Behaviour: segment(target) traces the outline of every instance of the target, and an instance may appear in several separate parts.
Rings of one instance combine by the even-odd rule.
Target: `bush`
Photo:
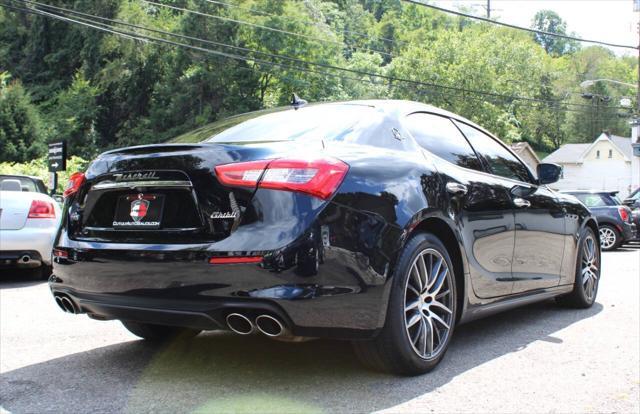
[[[46,156],[23,163],[14,163],[8,162],[0,163],[0,174],[14,174],[34,176],[41,178],[49,187],[49,175]],[[56,189],[56,193],[62,193],[67,183],[69,176],[73,173],[79,171],[85,171],[89,161],[73,155],[67,162],[67,170],[58,173],[58,185]]]

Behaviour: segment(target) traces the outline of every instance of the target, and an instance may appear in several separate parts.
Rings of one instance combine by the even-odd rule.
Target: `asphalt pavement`
[[[46,284],[17,273],[3,274],[0,280],[0,412],[23,413],[66,412],[80,413],[113,412],[135,413],[216,412],[438,412],[506,413],[517,412],[640,412],[640,244],[603,254],[603,272],[597,302],[590,310],[562,309],[550,301],[521,308],[459,327],[446,357],[434,372],[420,377],[404,378],[367,371],[358,364],[348,342],[314,341],[303,343],[282,343],[259,337],[242,337],[225,333],[206,333],[188,341],[181,340],[161,347],[147,344],[127,332],[118,322],[97,322],[82,316],[64,314],[54,303]]]

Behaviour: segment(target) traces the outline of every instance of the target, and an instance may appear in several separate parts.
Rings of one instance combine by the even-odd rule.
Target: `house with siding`
[[[511,148],[530,168],[534,173],[537,169],[537,165],[541,162],[535,151],[533,149],[527,142],[518,142],[511,144]]]
[[[632,167],[633,151],[630,138],[603,133],[593,143],[581,144],[565,144],[545,158],[542,162],[549,162],[559,164],[563,167],[563,178],[551,187],[560,190],[592,190],[619,191],[622,198],[630,192],[632,180]]]

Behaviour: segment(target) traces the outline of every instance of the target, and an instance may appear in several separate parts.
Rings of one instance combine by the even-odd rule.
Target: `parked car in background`
[[[61,217],[61,208],[53,198],[46,194],[46,186],[39,178],[19,175],[0,175],[0,268],[39,268],[43,278],[47,278],[51,274],[52,252],[53,243]]]
[[[257,332],[277,338],[318,337],[352,340],[359,359],[372,368],[403,374],[420,374],[434,368],[446,352],[457,324],[514,307],[551,298],[566,306],[588,308],[595,302],[600,276],[600,249],[597,243],[597,222],[587,208],[573,197],[553,192],[546,185],[557,181],[562,170],[556,164],[539,164],[537,177],[512,151],[487,131],[460,116],[427,105],[402,101],[362,101],[317,105],[252,116],[198,144],[150,145],[118,149],[101,154],[84,173],[72,174],[66,193],[63,222],[54,247],[54,273],[48,281],[56,303],[66,312],[87,314],[95,320],[120,320],[129,331],[148,340],[165,340],[177,335],[196,335],[202,330],[227,329],[244,336]]]
[[[633,221],[636,226],[636,235],[635,240],[640,242],[640,186],[628,196],[623,202],[623,204],[629,207],[632,211]]]
[[[633,215],[631,209],[623,204],[617,197],[617,192],[595,191],[590,191],[564,191],[563,192],[574,196],[580,200],[596,217],[598,221],[601,249],[607,251],[616,249],[625,242],[637,239],[637,230],[636,225],[633,221]]]

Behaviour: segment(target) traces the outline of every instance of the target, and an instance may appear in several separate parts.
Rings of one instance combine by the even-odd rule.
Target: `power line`
[[[201,0],[213,4],[221,5],[230,8],[235,8],[253,13],[258,14],[265,16],[277,18],[281,18],[283,16],[271,13],[256,9],[216,0]],[[373,36],[369,34],[356,31],[346,30],[343,29],[339,31],[345,34],[351,34],[366,38],[371,39],[371,38],[394,44],[397,43],[395,40],[383,37],[377,36]]]
[[[140,0],[140,1],[157,6],[171,9],[201,16],[248,26],[255,28],[297,37],[303,38],[316,43],[332,44],[341,48],[345,48],[345,44],[341,42],[329,39],[321,39],[314,36],[301,33],[293,32],[286,30],[272,27],[223,16],[215,15],[172,5],[164,4],[149,0]],[[374,49],[363,47],[359,47],[361,50],[380,54],[392,58],[395,56],[390,53]]]
[[[595,40],[585,39],[567,35],[543,31],[524,27],[497,21],[486,18],[465,13],[425,3],[419,0],[401,0],[409,3],[437,10],[446,13],[452,14],[471,19],[479,20],[485,22],[497,25],[499,25],[515,29],[543,35],[552,36],[580,42],[591,43],[614,47],[624,48],[638,50],[638,46],[618,44]]]
[[[329,69],[349,72],[364,76],[375,77],[397,82],[408,83],[425,88],[437,88],[464,94],[470,93],[509,100],[524,100],[538,103],[557,104],[590,108],[591,105],[573,103],[556,100],[548,100],[517,96],[504,95],[449,86],[434,84],[356,70],[315,62],[311,62],[286,56],[271,54],[254,50],[179,34],[172,33],[102,17],[28,0],[21,0],[27,3],[78,14],[140,29],[195,41],[217,45],[265,55],[278,59],[284,59],[305,65],[317,66]],[[350,77],[297,66],[293,66],[275,62],[218,51],[180,43],[175,44],[176,45],[200,50],[212,54],[233,59],[273,66],[310,73],[369,83],[380,86],[380,84],[368,79]],[[138,36],[136,39],[158,41],[165,43],[175,43],[165,39],[145,36],[130,32],[119,31],[117,32],[127,37]],[[47,17],[58,17],[67,21],[86,25],[86,24],[54,14],[47,13]],[[105,25],[110,33],[115,33],[111,30],[113,26]],[[93,24],[87,24],[92,28],[99,29]],[[91,23],[100,24],[91,19]],[[470,96],[464,96],[468,99],[470,98],[477,99]],[[32,10],[41,11],[36,9]]]

